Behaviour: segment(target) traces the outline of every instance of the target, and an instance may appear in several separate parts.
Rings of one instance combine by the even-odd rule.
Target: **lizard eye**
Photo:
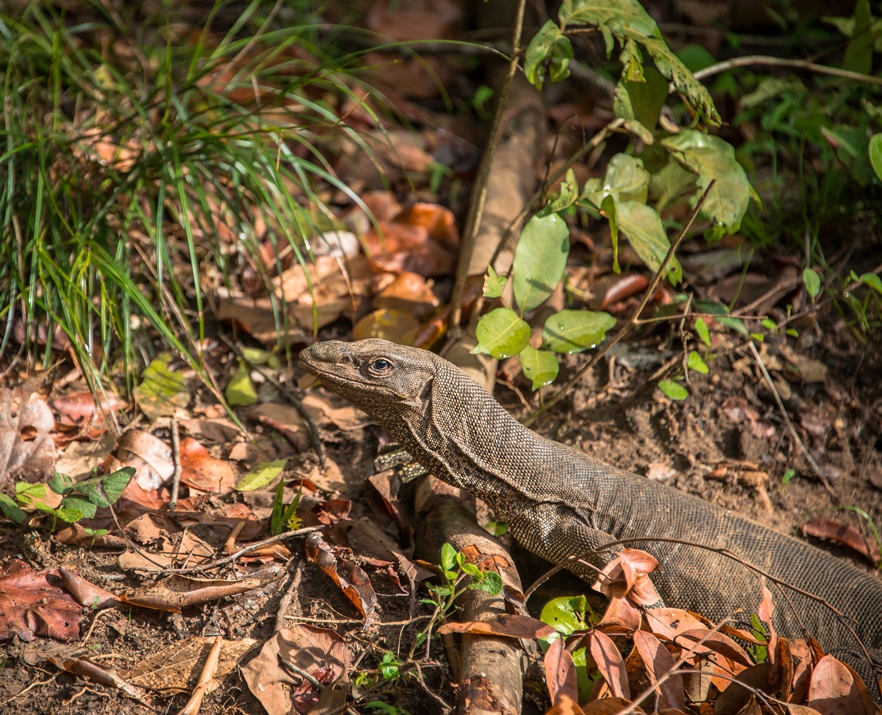
[[[371,371],[377,373],[384,373],[390,371],[393,367],[393,363],[385,358],[378,358],[373,361],[370,365]]]

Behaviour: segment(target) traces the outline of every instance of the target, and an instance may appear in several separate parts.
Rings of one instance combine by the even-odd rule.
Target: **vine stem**
[[[674,255],[694,223],[710,192],[716,184],[716,180],[711,180],[697,203],[689,219],[671,245],[668,251],[645,291],[642,300],[628,320],[611,339],[607,341],[567,384],[554,393],[536,410],[524,421],[525,425],[529,426],[543,413],[555,404],[573,388],[599,361],[613,346],[620,341],[635,327],[641,314],[655,293],[659,284],[665,275]]]
[[[805,70],[821,74],[826,74],[849,79],[882,85],[882,78],[843,69],[818,64],[808,60],[801,60],[759,55],[748,55],[719,62],[694,73],[695,79],[699,81],[733,68],[760,65],[785,67]]]

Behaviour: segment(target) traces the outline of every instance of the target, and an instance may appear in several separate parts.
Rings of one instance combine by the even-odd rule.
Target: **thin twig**
[[[803,70],[871,83],[882,86],[882,78],[870,75],[818,64],[811,61],[759,55],[750,55],[730,59],[712,65],[694,73],[695,79],[699,81],[733,68],[757,65],[777,66]]]
[[[791,435],[818,478],[820,479],[828,493],[836,499],[838,504],[838,499],[831,485],[821,471],[820,467],[805,446],[801,438],[795,428],[790,418],[778,392],[759,354],[753,341],[750,341],[749,345],[758,366],[763,374],[768,386],[772,393]]]
[[[303,569],[303,560],[301,559],[297,563],[292,576],[290,586],[286,589],[285,593],[279,603],[274,629],[277,632],[285,627],[286,615],[298,591],[302,579]]]
[[[479,174],[473,190],[471,203],[465,226],[452,297],[449,325],[452,335],[458,330],[462,312],[462,305],[469,265],[474,248],[484,211],[487,196],[490,173],[494,156],[503,128],[503,122],[507,109],[507,102],[513,80],[517,72],[522,51],[520,43],[524,20],[526,0],[519,0],[513,25],[511,60],[501,88],[495,116],[482,161]]]
[[[593,368],[612,346],[619,342],[633,329],[640,315],[654,295],[659,284],[665,275],[675,253],[691,228],[706,200],[717,181],[712,180],[696,204],[692,214],[677,237],[671,244],[664,258],[649,284],[640,303],[635,310],[628,321],[621,327],[613,337],[606,342],[566,385],[553,394],[525,420],[524,424],[528,426],[569,392],[582,378],[587,372]]]
[[[176,418],[172,418],[171,427],[172,454],[174,469],[172,476],[171,493],[168,509],[169,513],[174,513],[178,501],[181,477],[181,466],[180,443],[179,426]]]
[[[211,563],[189,568],[165,569],[162,572],[167,574],[174,573],[178,574],[187,573],[203,572],[209,569],[214,569],[235,561],[242,556],[265,546],[273,544],[291,538],[301,537],[313,532],[322,530],[325,527],[307,527],[300,529],[273,536],[258,542],[255,542],[244,547],[235,553],[229,556]]]

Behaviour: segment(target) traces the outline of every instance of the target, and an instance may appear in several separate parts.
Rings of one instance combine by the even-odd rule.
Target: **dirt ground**
[[[815,339],[801,343],[791,338],[768,339],[761,354],[773,377],[785,374],[781,345],[788,340],[805,357],[822,362],[829,369],[823,382],[788,381],[787,415],[832,489],[829,493],[799,450],[750,349],[725,352],[711,362],[709,375],[692,375],[689,399],[673,403],[647,377],[668,356],[658,335],[638,336],[617,359],[602,362],[569,398],[541,418],[535,426],[542,433],[617,466],[668,483],[786,533],[796,533],[805,521],[822,517],[849,524],[871,537],[868,523],[847,508],[862,508],[876,524],[882,522],[882,358],[877,347],[859,342],[830,310],[816,324]],[[262,708],[245,687],[238,670],[272,634],[279,603],[290,580],[174,614],[159,614],[136,608],[87,613],[83,622],[81,647],[91,658],[129,678],[169,685],[169,663],[178,659],[192,666],[193,654],[208,648],[210,635],[240,642],[243,652],[229,656],[221,686],[206,698],[204,713],[261,713]],[[397,625],[362,628],[359,615],[328,577],[303,558],[302,542],[293,542],[290,572],[300,577],[287,621],[332,628],[344,636],[358,669],[374,669],[385,651],[406,655],[416,629],[410,618],[427,610],[418,605],[412,613],[411,599],[378,570],[370,573],[378,598],[378,621]],[[3,645],[4,666],[0,674],[0,710],[4,713],[144,713],[148,707],[112,688],[96,685],[48,666],[34,650],[63,652],[58,643],[42,639],[26,644],[16,639]],[[58,545],[51,539],[6,528],[0,538],[0,558],[18,557],[42,567],[72,566],[92,581],[116,593],[140,580],[120,570],[114,550]],[[352,500],[363,513],[376,513],[364,478],[383,435],[376,426],[348,431],[327,428],[321,433],[332,462],[339,466],[343,478],[338,497]],[[423,681],[392,682],[371,696],[413,711],[441,712],[429,689],[451,703],[453,696],[443,654],[439,648],[432,666],[423,669]],[[523,416],[524,384],[508,385],[500,378],[496,393],[503,405]],[[866,568],[869,562],[846,549],[815,541]],[[184,698],[155,700],[157,707],[179,708]],[[576,370],[585,356],[568,357],[564,371]],[[308,452],[297,458],[306,473],[315,460]],[[408,489],[401,489],[400,507],[406,514]],[[198,673],[192,671],[182,681],[191,683]],[[564,590],[581,584],[567,580]],[[197,527],[210,540],[208,527]],[[785,483],[788,468],[796,474]],[[541,602],[530,605],[538,613]],[[746,414],[741,423],[731,419]]]

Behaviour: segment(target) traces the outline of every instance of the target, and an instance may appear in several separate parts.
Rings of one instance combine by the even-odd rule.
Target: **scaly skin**
[[[611,552],[588,553],[615,539],[635,538],[646,539],[629,545],[647,551],[659,560],[659,569],[651,576],[665,603],[717,619],[755,612],[761,600],[762,581],[751,570],[723,554],[684,544],[654,541],[659,538],[676,539],[730,552],[791,587],[780,591],[769,583],[776,604],[774,624],[783,637],[802,637],[807,633],[867,677],[869,666],[853,635],[831,609],[804,594],[815,594],[846,616],[878,667],[882,667],[882,581],[829,554],[665,485],[608,466],[566,446],[544,439],[516,421],[481,387],[455,366],[433,353],[380,340],[365,340],[352,343],[333,341],[318,343],[302,351],[299,359],[306,370],[385,426],[416,460],[437,477],[482,498],[510,528],[513,536],[531,552],[555,564],[577,554],[598,565],[609,559]]]

